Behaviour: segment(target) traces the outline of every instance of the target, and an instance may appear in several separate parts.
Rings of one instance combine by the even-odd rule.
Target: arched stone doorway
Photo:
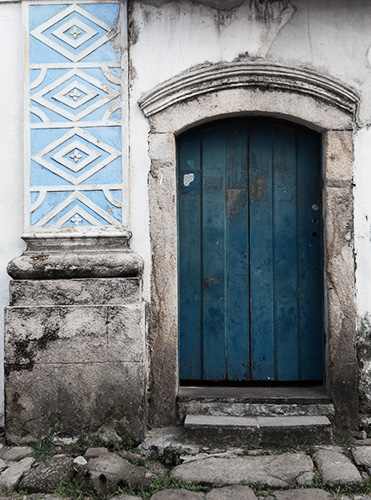
[[[149,149],[151,168],[149,180],[150,214],[150,230],[152,249],[152,319],[149,338],[151,355],[150,384],[150,417],[153,425],[164,425],[175,421],[176,397],[178,386],[178,259],[176,173],[176,136],[188,129],[209,121],[227,117],[265,115],[301,124],[322,134],[324,245],[324,321],[326,386],[334,402],[336,423],[340,426],[356,427],[358,418],[357,373],[357,362],[355,346],[355,307],[352,179],[353,175],[353,127],[357,101],[355,92],[341,84],[312,72],[300,69],[252,63],[232,63],[197,68],[166,82],[144,96],[139,103],[150,124]]]

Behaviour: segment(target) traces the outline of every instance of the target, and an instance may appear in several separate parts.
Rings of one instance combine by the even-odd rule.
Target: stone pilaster
[[[147,378],[145,306],[141,298],[141,281],[142,259],[129,251],[127,238],[101,239],[83,241],[70,238],[62,244],[57,240],[43,241],[41,250],[39,241],[29,241],[28,250],[9,264],[8,271],[15,278],[10,287],[10,306],[6,309],[5,324],[6,435],[10,441],[17,442],[34,440],[39,433],[60,433],[71,437],[94,433],[101,425],[108,426],[137,440],[142,439],[146,425],[146,390]]]

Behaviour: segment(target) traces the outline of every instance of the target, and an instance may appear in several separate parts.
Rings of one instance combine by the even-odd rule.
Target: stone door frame
[[[209,121],[245,115],[266,116],[283,119],[306,126],[322,134],[323,206],[324,230],[324,313],[326,385],[335,406],[335,423],[341,428],[355,428],[358,424],[358,394],[356,340],[355,265],[353,218],[353,133],[358,97],[354,90],[338,82],[308,70],[269,64],[243,62],[201,66],[178,76],[160,85],[142,97],[139,104],[150,125],[149,150],[151,165],[149,178],[150,230],[152,253],[151,288],[151,317],[149,337],[150,359],[150,420],[153,425],[164,425],[176,422],[176,398],[178,387],[178,285],[176,136],[188,129]]]

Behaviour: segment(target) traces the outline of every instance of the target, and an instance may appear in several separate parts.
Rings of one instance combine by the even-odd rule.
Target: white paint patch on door
[[[183,182],[184,186],[187,187],[193,182],[195,177],[194,173],[189,173],[184,175]]]

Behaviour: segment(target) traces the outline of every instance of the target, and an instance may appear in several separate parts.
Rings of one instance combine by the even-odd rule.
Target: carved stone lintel
[[[147,93],[139,100],[139,104],[145,116],[149,117],[174,105],[208,93],[228,89],[246,87],[265,89],[277,89],[312,96],[351,114],[355,112],[359,98],[356,91],[340,82],[305,68],[299,68],[259,62],[234,62],[215,65],[204,65],[185,72],[161,84]]]
[[[29,279],[56,279],[89,278],[133,277],[141,275],[143,268],[143,261],[141,257],[130,250],[129,245],[131,233],[127,232],[120,236],[104,237],[67,237],[63,238],[31,237],[24,237],[28,246],[23,255],[12,260],[8,265],[7,271],[12,278],[20,280]]]

